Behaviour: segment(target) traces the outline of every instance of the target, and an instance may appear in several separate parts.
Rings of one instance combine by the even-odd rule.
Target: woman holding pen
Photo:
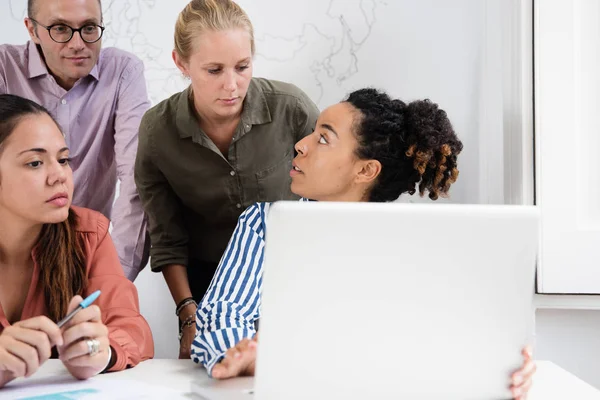
[[[49,357],[59,357],[73,377],[84,379],[105,371],[116,371],[131,367],[153,356],[153,341],[149,326],[140,314],[136,288],[124,275],[114,246],[108,233],[109,221],[97,212],[72,206],[73,188],[72,170],[69,165],[69,151],[62,132],[47,110],[32,101],[10,95],[0,95],[0,226],[0,355],[0,388],[17,377],[30,377]],[[81,309],[69,316],[60,327],[57,323],[81,305]],[[102,291],[92,305],[87,304],[97,295],[96,291]]]

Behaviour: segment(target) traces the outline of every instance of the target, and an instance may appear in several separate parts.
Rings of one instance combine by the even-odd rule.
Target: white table
[[[174,390],[190,399],[196,398],[191,393],[191,382],[196,381],[208,386],[217,387],[225,385],[243,388],[252,388],[253,378],[241,378],[231,381],[223,381],[219,382],[208,378],[204,369],[196,365],[191,360],[178,360],[156,359],[141,363],[135,368],[121,372],[102,375],[93,378],[94,382],[117,379],[139,381],[150,384],[163,386]],[[585,400],[600,399],[600,392],[578,378],[550,362],[538,361],[538,370],[534,379],[534,385],[530,393],[529,400]],[[47,382],[55,376],[57,381],[64,381],[68,374],[59,360],[49,360],[32,378],[13,381],[0,391],[0,399],[10,399],[17,388],[26,385],[34,385],[38,382]],[[248,396],[240,392],[240,399],[248,400]]]

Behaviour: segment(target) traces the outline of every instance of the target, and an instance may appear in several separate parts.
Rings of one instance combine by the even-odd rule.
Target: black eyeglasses
[[[74,28],[65,24],[54,24],[50,26],[45,26],[32,18],[28,18],[33,22],[48,30],[50,38],[57,43],[66,43],[71,40],[75,32],[79,32],[81,39],[87,43],[95,43],[102,37],[105,27],[93,23],[89,23],[79,28]]]

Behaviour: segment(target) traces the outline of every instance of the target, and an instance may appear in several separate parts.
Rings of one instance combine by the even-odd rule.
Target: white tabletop
[[[167,388],[190,399],[196,398],[192,395],[191,388],[192,380],[201,386],[214,387],[227,387],[252,388],[253,378],[240,378],[233,380],[219,382],[208,378],[204,369],[196,365],[191,360],[177,360],[155,359],[143,362],[134,368],[120,372],[101,375],[93,378],[87,382],[96,384],[106,381],[122,380],[137,381]],[[600,399],[600,392],[578,378],[550,362],[537,361],[538,371],[534,378],[534,384],[530,394],[529,400],[559,400],[572,399],[583,400]],[[22,396],[23,389],[38,384],[53,382],[62,383],[70,381],[68,374],[59,360],[48,360],[35,375],[27,379],[21,379],[11,382],[4,388],[0,390],[0,399],[11,399],[18,395]],[[240,390],[240,399],[249,399]]]

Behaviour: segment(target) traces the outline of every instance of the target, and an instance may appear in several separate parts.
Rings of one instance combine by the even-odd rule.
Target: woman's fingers
[[[84,339],[74,343],[68,347],[61,350],[60,355],[60,359],[64,362],[69,362],[74,365],[77,363],[81,363],[81,360],[75,362],[75,360],[83,357],[87,358],[92,357],[96,357],[96,355],[90,356],[88,345],[88,339]],[[109,344],[108,337],[104,336],[102,337],[98,337],[94,338],[99,342],[99,349],[98,354],[104,352],[108,352]]]
[[[213,367],[212,376],[217,379],[224,379],[236,377],[241,376],[244,368],[244,360],[238,359],[226,358],[219,363]]]
[[[521,351],[524,359],[524,363],[522,367],[512,375],[512,383],[511,390],[515,400],[524,400],[526,399],[533,380],[532,378],[537,368],[533,358],[531,346],[528,346]]]
[[[45,332],[37,330],[27,329],[21,327],[17,327],[13,334],[14,339],[31,347],[35,350],[38,361],[40,365],[49,359],[51,355],[51,345],[49,337]]]
[[[518,387],[523,385],[527,382],[530,381],[537,368],[535,363],[531,358],[530,354],[526,355],[525,349],[523,353],[524,357],[524,363],[521,369],[513,373],[512,378],[512,382],[513,386]]]
[[[227,351],[224,359],[213,367],[212,374],[213,378],[220,379],[225,379],[234,377],[247,375],[253,372],[253,367],[256,357],[255,346],[251,344],[254,340],[244,339],[235,346]]]
[[[531,360],[530,360],[528,361],[527,361],[523,369],[522,368],[522,373],[525,381],[530,380],[535,372],[537,368],[535,362]]]
[[[64,343],[62,347],[64,350],[73,344],[85,338],[99,338],[108,336],[108,329],[105,325],[100,322],[82,322],[67,329],[63,334],[63,339]]]
[[[101,313],[100,308],[96,305],[93,305],[81,310],[75,314],[69,322],[62,327],[63,331],[66,331],[75,326],[85,322],[101,322]]]
[[[529,361],[533,360],[533,350],[531,345],[527,345],[526,347],[522,349],[522,353],[523,357],[526,362]]]
[[[79,305],[83,300],[82,296],[78,295],[76,295],[70,300],[68,308],[67,313],[68,314],[77,308]]]
[[[12,327],[18,327],[30,330],[40,331],[46,334],[50,341],[50,347],[63,344],[63,339],[61,331],[55,323],[45,316],[40,316],[17,322]]]
[[[19,377],[23,377],[27,372],[27,367],[24,361],[18,357],[13,355],[4,348],[0,348],[0,371],[4,371],[11,375],[10,378],[13,379]]]
[[[528,393],[532,383],[532,381],[527,381],[523,386],[519,387],[513,387],[511,390],[514,400],[526,400],[528,396]]]
[[[527,380],[520,388],[520,396],[516,399],[519,400],[524,400],[527,398],[528,394],[529,391],[532,384],[532,380]]]
[[[6,369],[14,368],[14,373],[19,376],[29,376],[35,372],[51,355],[51,348],[54,342],[62,342],[60,331],[56,325],[46,317],[37,317],[32,319],[21,321],[5,329],[1,335],[0,346],[4,351],[0,353],[7,360],[6,363],[0,362],[11,366],[0,367]],[[15,362],[9,355],[11,355],[21,360],[21,364]]]
[[[63,327],[64,331],[62,335],[64,345],[58,348],[61,360],[68,363],[77,365],[91,363],[89,359],[89,350],[87,344],[87,340],[92,339],[97,339],[100,343],[99,353],[107,351],[109,346],[108,333],[108,329],[101,321],[101,312],[99,306],[93,305],[80,311]],[[77,296],[73,298],[70,307],[77,306],[81,300]],[[94,365],[98,357],[93,360]],[[85,358],[80,361],[79,358]]]
[[[19,376],[29,377],[39,368],[40,364],[38,353],[36,348],[28,344],[12,338],[12,340],[7,348],[8,352],[22,361],[23,362],[15,367],[17,368],[14,372]]]

